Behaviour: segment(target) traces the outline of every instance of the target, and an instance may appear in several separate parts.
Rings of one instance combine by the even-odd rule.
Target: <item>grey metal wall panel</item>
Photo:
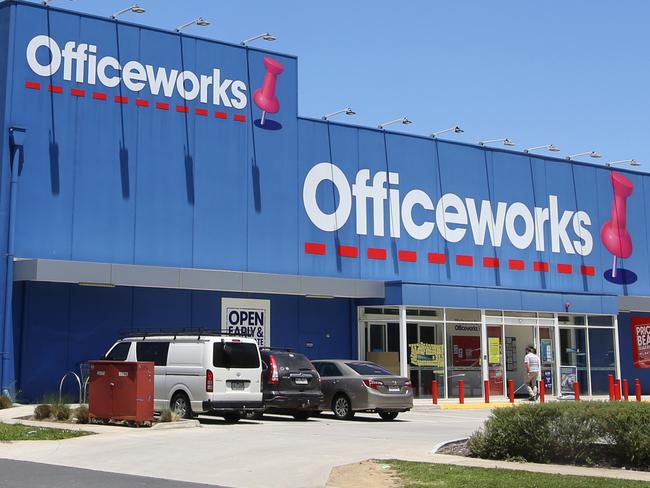
[[[240,272],[215,270],[118,264],[57,260],[29,259],[20,259],[16,261],[14,281],[39,281],[126,286],[223,291],[301,295],[319,295],[350,298],[384,298],[384,282],[333,278],[311,277],[291,275]]]
[[[182,288],[200,290],[242,291],[244,291],[243,284],[243,276],[241,272],[220,271],[208,270],[195,270],[182,268],[180,271],[180,281],[179,286]]]
[[[179,268],[171,268],[150,266],[130,265],[112,265],[112,283],[121,286],[132,286],[174,288],[180,288]]]

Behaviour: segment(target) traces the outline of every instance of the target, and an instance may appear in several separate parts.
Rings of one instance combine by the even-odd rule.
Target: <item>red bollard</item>
[[[508,394],[510,403],[514,403],[514,380],[508,380]]]
[[[539,395],[539,399],[540,403],[544,403],[545,401],[545,385],[543,380],[539,381],[538,389]]]
[[[623,397],[625,401],[628,401],[629,399],[629,386],[628,381],[629,380],[625,379],[623,381]]]
[[[639,402],[641,401],[641,388],[640,381],[638,378],[634,380],[635,386],[635,391],[636,401]]]
[[[490,391],[489,380],[484,380],[484,389],[485,403],[490,403]]]
[[[432,380],[431,386],[432,394],[432,401],[433,405],[438,404],[438,383],[436,380]]]
[[[614,375],[612,374],[608,374],[609,395],[609,400],[612,401],[615,399],[614,388]]]
[[[459,388],[459,402],[460,404],[464,404],[464,380],[459,380],[458,384]]]
[[[621,387],[620,380],[618,379],[616,380],[615,381],[615,399],[616,401],[620,401],[621,399]]]
[[[575,382],[574,385],[574,392],[575,400],[578,401],[580,400],[580,386],[579,382]]]

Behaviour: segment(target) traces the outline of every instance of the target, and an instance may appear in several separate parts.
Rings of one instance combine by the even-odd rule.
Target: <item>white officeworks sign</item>
[[[109,88],[115,87],[122,82],[127,89],[133,92],[139,92],[145,89],[155,96],[161,95],[168,98],[177,93],[184,99],[190,101],[197,99],[202,103],[210,103],[243,110],[247,105],[247,87],[243,80],[230,79],[223,75],[220,68],[215,67],[209,75],[183,70],[173,69],[141,63],[135,60],[123,61],[110,56],[101,56],[97,45],[69,40],[61,48],[56,40],[45,35],[38,35],[31,39],[26,49],[26,59],[31,70],[36,74],[43,77],[51,77],[63,68],[63,80],[94,85],[99,84]],[[37,54],[42,50],[42,56]]]
[[[256,299],[222,298],[222,331],[232,334],[255,338],[260,346],[270,347],[270,300]]]

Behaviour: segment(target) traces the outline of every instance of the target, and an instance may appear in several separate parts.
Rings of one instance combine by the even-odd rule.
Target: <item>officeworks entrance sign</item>
[[[252,299],[222,298],[222,331],[231,334],[255,338],[260,347],[270,347],[270,300],[260,299]]]

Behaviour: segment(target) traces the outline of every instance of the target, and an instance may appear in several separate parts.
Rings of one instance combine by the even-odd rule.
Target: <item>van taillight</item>
[[[208,369],[207,371],[206,369],[206,392],[213,392],[214,384],[214,377],[212,371]]]
[[[279,372],[277,364],[275,359],[273,355],[270,355],[269,376],[268,383],[271,384],[278,384],[279,382]]]

